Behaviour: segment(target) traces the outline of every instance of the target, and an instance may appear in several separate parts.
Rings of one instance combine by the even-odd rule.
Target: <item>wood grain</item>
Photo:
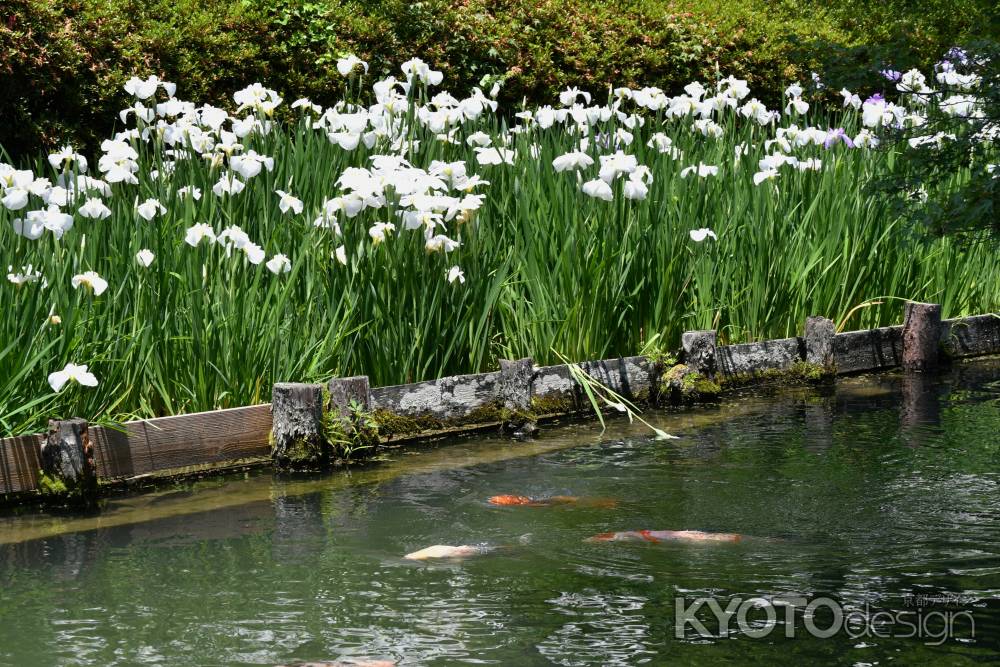
[[[834,338],[834,357],[837,374],[882,370],[899,366],[902,359],[902,325],[875,329],[848,332],[837,334]]]
[[[942,321],[942,341],[945,351],[951,356],[958,358],[1000,353],[1000,315],[994,314],[989,314]]]
[[[39,471],[41,467],[40,452],[42,435],[29,435],[0,439],[0,494],[13,493],[27,491],[37,488]]]
[[[127,478],[159,471],[236,459],[266,456],[269,452],[268,440],[271,427],[270,403],[253,406],[125,423],[118,428],[96,427],[92,430],[97,470],[102,479]]]

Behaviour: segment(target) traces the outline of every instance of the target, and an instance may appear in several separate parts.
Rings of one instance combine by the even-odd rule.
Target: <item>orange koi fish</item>
[[[617,506],[617,501],[610,499],[603,499],[599,498],[591,499],[559,495],[555,496],[538,498],[520,495],[497,495],[489,498],[488,502],[493,505],[504,506],[545,507],[559,505],[571,505],[602,507],[610,508]]]
[[[658,543],[667,540],[701,542],[740,542],[743,538],[741,534],[725,533],[713,533],[689,530],[674,531],[666,530],[640,530],[638,531],[627,531],[602,533],[589,538],[585,541],[594,542],[619,541],[643,541]]]

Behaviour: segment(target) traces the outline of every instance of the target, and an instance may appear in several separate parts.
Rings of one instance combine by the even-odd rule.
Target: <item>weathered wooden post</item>
[[[806,363],[822,367],[831,370],[835,369],[834,342],[836,332],[834,322],[827,318],[815,316],[806,318],[804,333],[806,352],[805,359]]]
[[[90,440],[88,422],[82,419],[76,418],[67,420],[50,420],[47,434],[41,445],[40,454],[42,473],[40,488],[44,494],[68,503],[86,506],[93,504],[97,497],[98,486],[94,458],[93,446]]]
[[[371,394],[368,376],[354,376],[346,378],[333,378],[328,383],[329,403],[326,407],[329,413],[327,420],[329,425],[326,435],[330,445],[336,454],[346,459],[353,458],[358,452],[363,451],[365,456],[373,454],[380,444],[378,425],[370,413],[371,405]]]
[[[514,360],[500,359],[500,378],[498,384],[498,399],[501,409],[502,427],[520,437],[529,436],[537,430],[532,409],[532,392],[534,372],[534,363],[531,357]]]
[[[303,470],[314,470],[330,464],[330,447],[324,432],[323,386],[318,384],[288,383],[277,383],[272,388],[272,440],[271,457],[275,468],[282,471]]]
[[[717,332],[713,330],[702,330],[700,331],[690,331],[682,333],[682,346],[685,365],[707,378],[714,378],[716,370],[716,350]]]
[[[939,365],[941,353],[941,306],[937,304],[920,303],[907,301],[905,305],[902,341],[902,368],[907,371],[932,371]]]
[[[722,389],[714,380],[717,368],[716,355],[716,331],[712,330],[683,332],[682,337],[682,362],[664,372],[657,370],[655,374],[659,377],[658,396],[675,403],[702,400],[715,400]]]
[[[902,366],[905,372],[901,384],[902,397],[900,411],[902,431],[911,447],[921,446],[929,436],[925,427],[940,424],[941,412],[940,386],[921,372],[936,370],[941,361],[943,332],[940,305],[907,301],[905,305],[902,341]]]
[[[371,398],[369,381],[368,376],[354,376],[346,378],[334,378],[329,381],[328,386],[330,403],[327,407],[342,418],[350,417],[352,413],[352,403],[364,412],[370,410]]]

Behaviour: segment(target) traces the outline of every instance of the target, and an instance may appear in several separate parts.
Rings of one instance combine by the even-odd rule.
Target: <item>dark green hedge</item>
[[[445,72],[447,88],[461,93],[487,74],[506,74],[505,102],[550,100],[568,84],[600,91],[608,85],[645,84],[676,90],[692,79],[711,80],[719,72],[747,78],[757,94],[773,101],[787,82],[819,68],[835,79],[832,84],[871,85],[876,64],[888,60],[900,65],[924,64],[956,42],[992,31],[997,12],[995,3],[978,0],[888,0],[877,4],[850,0],[815,0],[808,2],[741,0],[674,2],[663,0],[446,0],[361,2],[346,0],[5,0],[0,6],[0,145],[11,154],[24,154],[67,140],[90,145],[111,131],[117,111],[128,102],[121,86],[131,75],[154,73],[177,83],[179,97],[224,105],[233,91],[256,79],[281,90],[288,100],[304,95],[324,104],[336,98],[345,83],[334,67],[340,53],[353,52],[370,62],[376,75],[398,72],[400,62],[417,55]]]

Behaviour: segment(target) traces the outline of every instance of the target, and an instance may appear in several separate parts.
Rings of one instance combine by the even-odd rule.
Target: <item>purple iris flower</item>
[[[863,104],[867,105],[868,104],[874,104],[879,102],[884,101],[884,97],[879,93],[875,93],[865,100]]]
[[[881,75],[888,80],[894,82],[900,80],[902,75],[901,72],[895,70],[889,69],[885,69],[880,71]]]
[[[824,143],[824,148],[829,149],[839,141],[841,141],[846,144],[849,148],[854,148],[854,144],[850,136],[845,131],[843,128],[838,128],[834,129],[829,129],[827,133],[827,137]]]
[[[952,47],[945,55],[945,60],[956,61],[962,65],[968,65],[968,55],[966,51],[959,47]]]
[[[611,147],[613,142],[614,136],[608,133],[596,133],[594,137],[594,141],[596,145],[602,148],[607,149]]]

